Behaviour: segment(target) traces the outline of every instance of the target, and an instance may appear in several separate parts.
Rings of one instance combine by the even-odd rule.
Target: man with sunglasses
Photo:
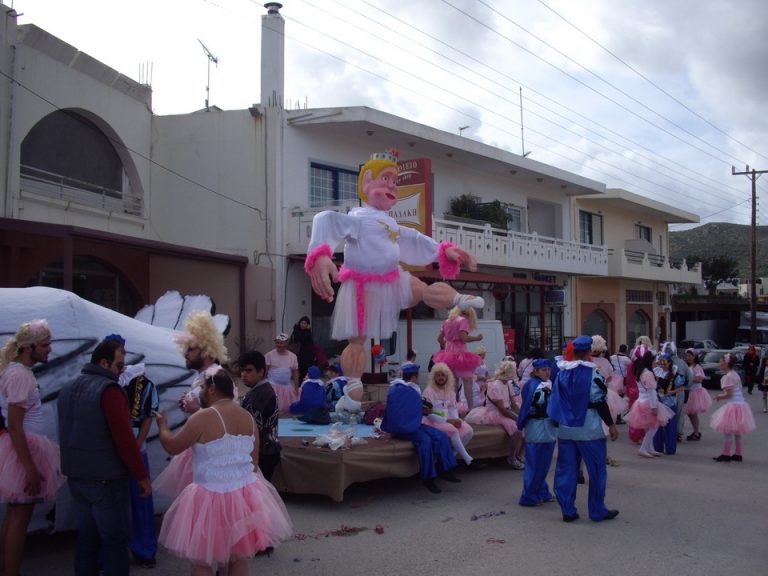
[[[142,497],[152,494],[148,473],[132,430],[127,396],[117,381],[124,367],[125,352],[122,342],[112,337],[99,343],[76,381],[61,391],[57,402],[62,471],[68,478],[68,485],[73,498],[79,531],[74,564],[75,575],[98,574],[101,557],[104,576],[128,576],[130,563],[128,549],[131,533],[129,475],[137,481]]]

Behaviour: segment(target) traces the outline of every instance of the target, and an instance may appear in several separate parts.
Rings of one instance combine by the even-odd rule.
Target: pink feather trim
[[[333,259],[333,255],[331,249],[329,245],[324,243],[319,245],[308,254],[306,258],[304,268],[306,273],[310,274],[318,258],[322,256],[326,256]]]
[[[400,273],[400,269],[396,268],[384,274],[366,273],[358,272],[342,266],[338,276],[340,282],[351,280],[355,282],[356,288],[356,304],[358,335],[365,335],[365,284],[372,282],[387,283],[391,283],[398,280]]]
[[[460,271],[461,261],[452,261],[447,257],[446,252],[448,248],[455,247],[454,243],[444,241],[439,244],[438,263],[440,273],[443,279],[453,279],[457,277]]]

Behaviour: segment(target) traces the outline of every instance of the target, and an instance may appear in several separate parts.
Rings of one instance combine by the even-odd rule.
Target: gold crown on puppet
[[[381,160],[388,161],[392,162],[396,164],[398,161],[400,155],[399,151],[394,148],[389,148],[383,152],[378,152],[371,154],[369,160]]]

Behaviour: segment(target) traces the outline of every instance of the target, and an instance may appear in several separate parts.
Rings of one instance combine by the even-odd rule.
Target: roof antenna
[[[207,112],[209,109],[209,103],[210,81],[210,66],[211,62],[217,65],[218,63],[218,59],[206,46],[198,37],[198,41],[202,47],[206,55],[208,60],[207,79],[206,91],[205,108]]]

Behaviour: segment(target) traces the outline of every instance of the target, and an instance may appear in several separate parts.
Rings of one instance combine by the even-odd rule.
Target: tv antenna
[[[210,81],[210,67],[211,63],[218,64],[218,59],[207,47],[198,37],[198,41],[202,47],[208,59],[207,76],[205,107],[206,111],[209,110],[209,103]]]

